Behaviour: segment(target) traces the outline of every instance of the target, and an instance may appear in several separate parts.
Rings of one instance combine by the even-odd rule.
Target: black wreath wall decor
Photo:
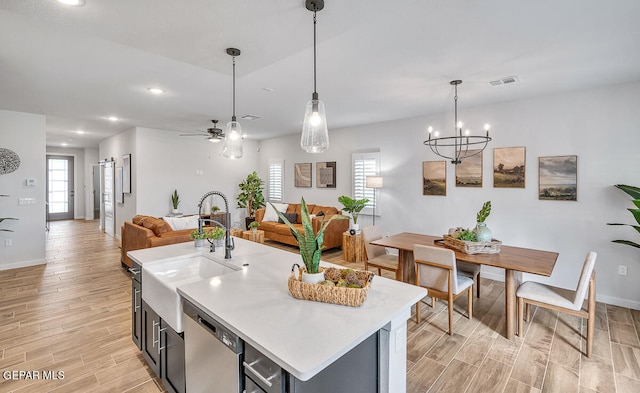
[[[9,149],[4,148],[0,148],[0,174],[7,174],[16,171],[19,167],[21,162],[18,154],[13,151]]]

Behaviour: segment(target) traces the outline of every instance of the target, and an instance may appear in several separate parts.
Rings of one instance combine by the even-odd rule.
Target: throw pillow
[[[278,222],[279,217],[278,216],[276,212],[273,208],[271,203],[267,203],[265,213],[262,221],[269,222]],[[273,207],[274,205],[278,210],[279,211],[285,213],[288,207],[288,204],[278,203],[273,203]]]
[[[316,216],[320,217],[325,215],[323,211],[319,211],[316,215]]]
[[[163,217],[166,222],[174,231],[188,229],[196,229],[198,226],[198,218],[197,214],[192,216],[180,217]]]
[[[297,214],[295,213],[283,213],[283,214],[288,221],[293,224],[295,224],[297,221]],[[284,223],[284,222],[280,217],[278,220],[278,223]]]

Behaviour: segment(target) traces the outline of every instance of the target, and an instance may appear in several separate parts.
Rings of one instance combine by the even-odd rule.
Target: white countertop
[[[410,306],[426,295],[426,289],[377,276],[373,280],[367,298],[361,307],[353,307],[294,299],[288,291],[287,280],[294,262],[301,264],[300,255],[234,237],[236,248],[232,253],[233,259],[224,261],[238,267],[248,263],[242,270],[205,280],[178,286],[179,294],[200,308],[271,359],[300,380],[308,380],[371,335],[395,319],[410,317]],[[142,264],[173,257],[208,253],[208,249],[195,249],[192,242],[128,252],[131,258]]]

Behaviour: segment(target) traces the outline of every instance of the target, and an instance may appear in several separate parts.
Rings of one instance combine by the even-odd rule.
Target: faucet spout
[[[218,191],[209,191],[202,196],[198,204],[199,210],[198,232],[202,234],[204,221],[208,220],[209,221],[214,222],[225,228],[225,259],[231,259],[231,251],[235,248],[235,244],[230,234],[230,224],[231,218],[230,216],[228,200],[224,194]],[[224,200],[226,215],[225,226],[215,220],[205,219],[200,218],[202,215],[202,207],[204,200],[208,197],[214,195],[220,196]]]

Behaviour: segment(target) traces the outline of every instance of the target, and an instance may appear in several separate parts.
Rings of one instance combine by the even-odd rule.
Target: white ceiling
[[[96,147],[98,141],[135,126],[190,132],[210,126],[209,119],[220,119],[222,127],[231,117],[232,65],[224,49],[235,46],[243,51],[237,59],[236,115],[254,114],[263,118],[240,121],[249,138],[260,139],[300,132],[305,105],[313,90],[312,13],[305,8],[303,0],[134,0],[87,0],[83,7],[67,7],[54,0],[0,0],[0,109],[46,114],[48,146]],[[325,0],[325,10],[318,12],[318,93],[326,105],[329,129],[409,117],[451,109],[453,93],[448,81],[461,78],[464,82],[459,88],[459,108],[585,88],[640,80],[640,0],[549,0],[527,1],[499,0]],[[514,75],[520,78],[519,84],[491,87],[488,81]],[[159,97],[147,93],[147,87],[161,87],[167,92]],[[111,114],[123,119],[115,124],[104,119]]]

